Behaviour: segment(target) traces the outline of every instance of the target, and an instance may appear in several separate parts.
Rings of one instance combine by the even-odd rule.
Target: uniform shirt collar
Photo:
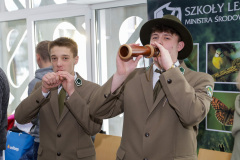
[[[153,89],[156,83],[159,79],[159,77],[161,74],[154,71],[157,69],[159,69],[154,63],[153,66]],[[174,64],[176,67],[180,66],[180,63],[178,59]]]

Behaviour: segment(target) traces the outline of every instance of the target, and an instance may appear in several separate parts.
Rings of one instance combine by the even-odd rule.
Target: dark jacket
[[[7,111],[9,99],[9,96],[10,90],[7,78],[3,70],[0,67],[0,150],[5,150],[6,148],[6,141],[7,127],[8,123],[7,118]]]

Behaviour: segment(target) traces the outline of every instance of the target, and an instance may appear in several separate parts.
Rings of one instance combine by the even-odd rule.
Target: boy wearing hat
[[[85,160],[95,160],[95,149],[90,135],[94,135],[100,131],[102,122],[101,120],[97,120],[92,117],[90,117],[89,112],[88,104],[91,99],[91,95],[99,88],[99,85],[93,83],[85,80],[76,72],[73,70],[78,61],[78,50],[77,43],[69,38],[61,37],[49,43],[49,49],[50,57],[53,69],[54,72],[50,72],[44,75],[41,82],[37,83],[32,93],[20,103],[15,112],[15,118],[17,122],[23,124],[29,122],[39,114],[40,124],[40,142],[38,152],[38,160],[74,160],[78,159]]]
[[[145,160],[196,160],[198,124],[204,119],[209,110],[214,83],[213,79],[209,74],[197,72],[188,69],[182,60],[190,55],[193,47],[193,43],[191,35],[185,26],[174,16],[170,15],[166,15],[162,18],[150,20],[143,25],[140,32],[140,38],[143,45],[150,44],[160,50],[160,57],[154,57],[154,64],[148,68],[136,68],[138,62],[142,56],[138,56],[136,59],[122,60],[117,54],[117,71],[96,93],[95,101],[90,104],[90,114],[96,118],[101,119],[110,118],[115,116],[124,112],[124,120],[121,144],[117,152],[117,160],[134,160],[138,159]],[[155,72],[156,68],[160,71]]]

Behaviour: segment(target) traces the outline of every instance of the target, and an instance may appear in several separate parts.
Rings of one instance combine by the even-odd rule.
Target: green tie
[[[158,80],[155,85],[153,91],[153,101],[155,102],[156,99],[158,94],[162,87],[161,84],[160,80]],[[157,69],[154,71],[161,74],[161,71],[158,69]]]
[[[153,91],[153,101],[155,102],[156,99],[158,94],[162,87],[161,84],[160,80],[158,80],[155,85]]]
[[[61,116],[64,106],[64,102],[66,97],[66,91],[64,89],[63,87],[59,93],[58,97],[59,111],[59,115]]]

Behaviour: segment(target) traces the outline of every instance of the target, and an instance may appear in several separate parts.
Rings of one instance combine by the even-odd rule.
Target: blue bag
[[[24,153],[30,149],[34,142],[34,137],[31,136],[31,135],[24,132],[19,132],[21,133],[10,131],[8,131],[7,134],[7,138],[5,154],[5,159],[8,160],[18,160]]]

